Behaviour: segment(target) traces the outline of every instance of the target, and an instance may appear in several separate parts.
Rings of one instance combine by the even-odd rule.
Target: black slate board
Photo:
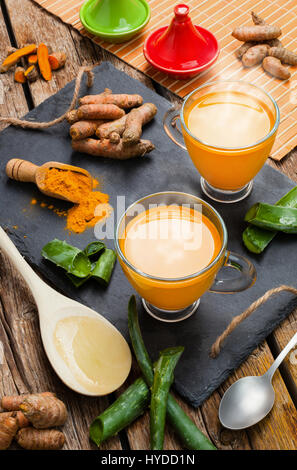
[[[145,128],[144,137],[152,140],[157,148],[145,158],[121,162],[93,157],[72,152],[68,134],[69,125],[64,123],[44,131],[33,131],[10,127],[4,130],[0,135],[0,225],[7,229],[13,241],[27,260],[67,295],[93,308],[105,316],[127,337],[127,302],[133,290],[117,264],[110,286],[105,290],[92,281],[77,291],[58,269],[41,258],[40,253],[43,245],[54,238],[66,239],[69,243],[82,247],[95,238],[91,229],[80,235],[69,235],[65,230],[65,219],[38,205],[30,205],[31,198],[35,197],[38,201],[53,202],[40,194],[34,185],[15,182],[7,179],[4,169],[7,161],[13,157],[25,158],[37,164],[52,160],[83,166],[102,182],[102,190],[111,196],[110,202],[115,207],[116,195],[126,195],[126,206],[143,196],[154,192],[168,190],[179,190],[201,196],[199,176],[187,154],[173,144],[164,133],[162,125],[163,114],[171,106],[167,101],[137,81],[118,71],[106,62],[95,69],[95,82],[91,91],[87,91],[86,86],[82,87],[81,94],[101,92],[106,86],[117,92],[140,93],[145,101],[154,102],[158,107],[158,114],[155,120]],[[226,341],[220,356],[215,361],[209,358],[210,346],[235,315],[240,313],[267,290],[281,284],[297,285],[295,265],[297,252],[296,237],[280,234],[262,256],[248,254],[241,242],[241,235],[245,225],[242,220],[247,208],[259,200],[273,203],[294,186],[293,181],[266,165],[256,178],[253,192],[245,201],[231,205],[212,203],[225,220],[229,235],[228,248],[249,256],[256,266],[258,275],[257,283],[249,290],[235,295],[205,294],[195,315],[181,323],[171,324],[161,323],[147,315],[139,304],[141,326],[147,347],[155,359],[159,350],[169,346],[184,345],[185,351],[177,368],[175,385],[178,392],[192,405],[199,406],[253,350],[297,305],[297,300],[285,292],[268,302],[238,327]],[[35,120],[50,120],[63,113],[70,103],[74,86],[71,82],[66,87],[28,114],[27,118]],[[55,207],[68,208],[66,203],[56,200]],[[114,242],[109,241],[108,245],[112,247]]]

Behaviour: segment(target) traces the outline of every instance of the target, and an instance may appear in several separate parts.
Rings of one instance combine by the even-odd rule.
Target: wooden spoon
[[[131,366],[131,353],[127,342],[116,328],[102,316],[93,310],[59,293],[42,281],[24,259],[2,228],[0,226],[0,249],[4,251],[26,281],[33,295],[38,309],[42,342],[48,358],[53,368],[62,381],[70,388],[79,393],[90,396],[101,396],[112,392],[121,386],[128,376]],[[92,322],[88,332],[82,328],[87,321]],[[97,347],[101,348],[98,355]],[[71,354],[73,348],[75,355]],[[77,324],[73,321],[77,319]]]
[[[56,168],[64,171],[68,170],[87,176],[91,192],[92,188],[92,178],[88,171],[79,167],[74,166],[52,161],[46,163],[41,166],[38,166],[28,161],[20,159],[10,159],[6,166],[6,173],[9,178],[18,181],[35,183],[41,192],[48,196],[64,200],[75,203],[79,202],[75,193],[71,198],[64,197],[59,194],[47,190],[45,184],[45,177],[48,169],[52,168]]]

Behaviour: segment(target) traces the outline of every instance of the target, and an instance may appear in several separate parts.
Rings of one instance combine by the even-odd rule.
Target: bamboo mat
[[[190,8],[191,17],[194,23],[209,29],[216,35],[221,49],[219,59],[209,70],[203,72],[197,77],[186,81],[173,79],[162,73],[157,71],[146,62],[142,50],[144,41],[148,34],[157,28],[169,24],[173,14],[173,9],[179,0],[148,0],[151,10],[151,19],[144,31],[125,43],[117,44],[108,43],[86,32],[79,19],[79,10],[84,0],[33,0],[66,23],[70,24],[82,34],[90,37],[93,41],[175,93],[182,97],[200,85],[210,80],[227,79],[248,81],[262,87],[275,98],[280,108],[281,120],[276,141],[271,156],[278,161],[297,145],[297,67],[290,67],[292,77],[287,81],[281,81],[266,74],[260,65],[249,69],[244,69],[240,61],[235,57],[234,51],[242,44],[231,36],[231,32],[236,26],[252,24],[250,11],[254,10],[269,23],[279,25],[282,30],[281,40],[285,46],[297,52],[297,0],[190,0],[186,2]]]

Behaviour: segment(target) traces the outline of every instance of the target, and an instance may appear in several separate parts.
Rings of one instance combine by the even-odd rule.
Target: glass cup
[[[252,286],[256,279],[256,269],[249,260],[242,256],[227,250],[227,232],[225,224],[218,212],[210,205],[196,196],[180,192],[167,191],[153,194],[142,198],[131,205],[121,217],[116,232],[115,245],[119,261],[124,272],[129,281],[142,298],[143,305],[147,312],[156,319],[167,322],[175,322],[183,320],[193,314],[199,306],[200,298],[206,291],[221,293],[234,293],[242,291]],[[130,263],[123,251],[123,245],[127,224],[140,213],[159,206],[159,205],[168,206],[172,205],[197,209],[212,222],[220,235],[220,247],[219,252],[213,261],[203,269],[193,274],[178,278],[160,278],[141,271]]]
[[[201,86],[186,96],[180,111],[173,109],[167,112],[163,122],[165,131],[173,142],[188,152],[201,177],[200,181],[202,190],[207,196],[216,201],[226,203],[238,202],[248,196],[252,189],[253,179],[263,166],[269,155],[275,139],[280,117],[278,106],[274,99],[262,89],[252,84],[241,81],[216,81]],[[269,133],[262,139],[249,146],[234,148],[218,147],[210,145],[200,140],[190,131],[185,122],[185,116],[193,102],[210,93],[227,91],[241,93],[255,98],[265,105],[272,119],[272,127]],[[181,123],[181,131],[178,126],[178,118]],[[232,129],[226,129],[226,132],[232,132]]]

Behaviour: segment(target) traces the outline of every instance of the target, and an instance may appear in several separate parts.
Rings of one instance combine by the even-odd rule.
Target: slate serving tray
[[[164,133],[162,125],[163,115],[170,106],[166,100],[109,64],[104,63],[95,69],[95,79],[93,87],[90,91],[83,85],[81,95],[101,92],[107,86],[115,92],[139,93],[148,101],[157,104],[158,113],[154,121],[145,127],[144,137],[152,140],[157,148],[145,158],[121,162],[74,153],[71,148],[68,123],[63,123],[47,130],[37,131],[8,127],[0,135],[0,223],[7,231],[18,248],[30,263],[67,295],[93,308],[105,316],[128,338],[127,325],[127,304],[133,290],[117,264],[109,287],[105,290],[93,281],[78,289],[74,288],[59,269],[42,259],[40,253],[43,245],[54,238],[64,239],[70,243],[82,248],[95,238],[92,229],[80,235],[69,235],[65,228],[65,219],[46,208],[30,204],[32,197],[62,209],[70,207],[64,202],[47,198],[39,193],[34,184],[20,183],[8,180],[5,174],[5,164],[12,157],[24,158],[38,164],[53,160],[81,166],[100,180],[102,190],[110,195],[110,202],[115,208],[117,195],[126,196],[126,207],[140,197],[157,191],[178,190],[202,196],[199,183],[199,176],[187,153],[175,146]],[[175,384],[176,390],[192,405],[199,406],[282,320],[297,306],[297,300],[287,293],[283,293],[269,301],[238,327],[228,338],[219,357],[214,360],[209,358],[209,350],[216,337],[224,330],[234,316],[239,314],[268,289],[284,284],[296,286],[296,265],[297,247],[295,235],[279,235],[261,256],[247,253],[241,241],[241,235],[244,228],[243,216],[251,205],[260,200],[273,203],[294,186],[293,181],[266,165],[256,178],[253,193],[244,202],[228,205],[211,202],[225,220],[229,235],[228,248],[249,257],[257,267],[258,279],[254,286],[245,292],[233,295],[205,294],[195,315],[181,323],[167,324],[155,320],[145,313],[139,302],[140,321],[146,344],[153,358],[157,358],[158,350],[175,345],[185,345],[185,351],[177,368]],[[44,121],[53,119],[63,113],[71,101],[74,86],[73,82],[28,114],[27,119]],[[106,243],[113,248],[113,240]]]

